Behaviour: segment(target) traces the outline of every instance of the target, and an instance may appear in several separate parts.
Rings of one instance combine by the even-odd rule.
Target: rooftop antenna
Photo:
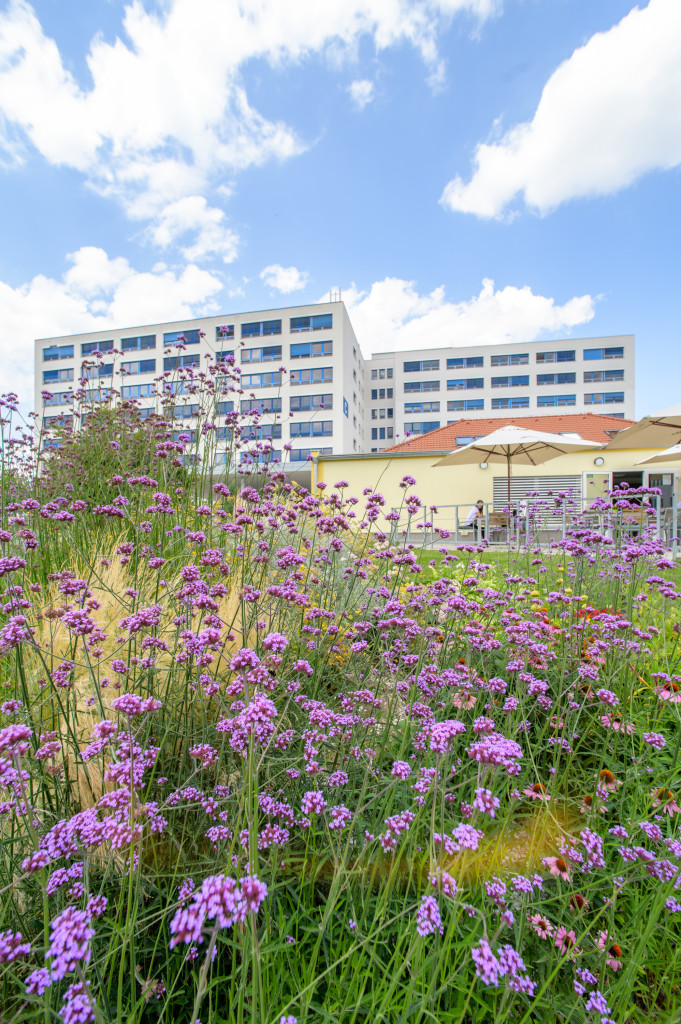
[[[337,302],[341,301],[342,294],[341,289],[339,287],[330,289],[330,297],[329,302]]]

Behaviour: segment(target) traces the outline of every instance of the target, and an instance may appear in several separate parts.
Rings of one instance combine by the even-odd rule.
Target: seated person
[[[485,539],[484,514],[484,503],[482,499],[478,499],[478,501],[472,506],[464,523],[464,527],[473,527],[476,540],[478,539],[478,530],[483,540]]]

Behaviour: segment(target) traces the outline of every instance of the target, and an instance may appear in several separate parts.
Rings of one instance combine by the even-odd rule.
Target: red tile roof
[[[389,448],[382,450],[386,452],[401,452],[450,451],[462,446],[456,444],[456,437],[483,437],[508,424],[548,433],[573,433],[588,441],[607,443],[611,438],[611,433],[632,425],[635,421],[591,413],[552,415],[461,419],[425,434],[412,436]]]

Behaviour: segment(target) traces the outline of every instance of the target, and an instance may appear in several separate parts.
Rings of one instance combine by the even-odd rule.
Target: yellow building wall
[[[501,463],[490,463],[485,471],[478,464],[436,467],[437,460],[444,458],[430,452],[391,457],[385,453],[329,458],[319,457],[317,468],[317,480],[326,482],[329,487],[344,479],[349,485],[346,494],[360,497],[365,486],[378,491],[385,497],[387,506],[399,508],[406,492],[398,485],[406,474],[417,480],[413,490],[425,505],[471,505],[480,498],[491,506],[493,499],[493,478],[506,476],[506,465]],[[537,466],[512,466],[513,478],[591,473],[595,474],[628,470],[678,474],[681,459],[649,466],[637,466],[640,460],[655,453],[650,449],[604,451],[592,450],[563,455]],[[596,457],[605,459],[603,466],[594,466]],[[598,491],[589,490],[587,497],[596,496]]]

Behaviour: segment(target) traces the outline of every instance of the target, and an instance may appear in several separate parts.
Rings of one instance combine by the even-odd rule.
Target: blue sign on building
[[[349,418],[349,404],[346,398],[343,398],[343,411],[345,416]]]

